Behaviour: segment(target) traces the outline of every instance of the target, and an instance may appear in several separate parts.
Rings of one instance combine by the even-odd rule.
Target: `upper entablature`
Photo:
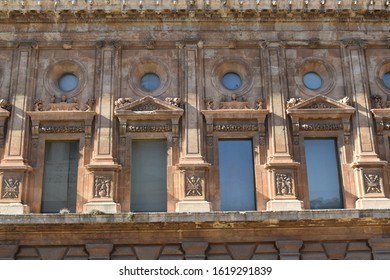
[[[0,12],[16,12],[27,13],[54,12],[54,14],[67,13],[89,13],[101,16],[104,15],[109,16],[113,14],[143,13],[164,14],[188,14],[189,17],[201,17],[206,14],[212,14],[217,17],[226,17],[232,14],[239,14],[242,16],[263,16],[271,13],[276,17],[281,14],[290,16],[290,17],[302,14],[313,13],[319,13],[333,15],[341,12],[351,17],[358,15],[373,14],[371,13],[381,14],[390,10],[390,0],[278,0],[0,0]]]

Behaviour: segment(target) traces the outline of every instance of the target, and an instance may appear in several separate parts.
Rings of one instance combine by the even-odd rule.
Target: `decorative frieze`
[[[280,173],[276,173],[275,176],[276,195],[278,196],[289,195],[293,195],[293,179],[291,174]]]
[[[186,177],[185,186],[185,195],[186,197],[195,196],[203,196],[203,178],[192,175],[193,176],[188,176]]]
[[[160,107],[154,103],[144,103],[146,104],[142,104],[139,106],[132,108],[133,111],[155,111],[160,109]]]
[[[245,131],[257,131],[258,129],[258,124],[256,123],[251,122],[245,123],[234,123],[228,122],[230,123],[218,123],[213,125],[213,130],[216,131],[226,132]]]
[[[19,196],[20,192],[20,188],[21,182],[20,178],[6,177],[4,177],[3,180],[2,193],[1,198],[4,199],[17,199]]]
[[[364,173],[363,178],[364,176],[364,190],[366,194],[375,193],[380,193],[382,192],[381,183],[381,179],[379,174],[371,173]]]
[[[133,125],[128,125],[126,129],[127,132],[168,132],[172,131],[172,125],[170,124],[139,124],[141,125],[135,124],[131,124]]]
[[[300,126],[300,130],[305,131],[327,131],[342,130],[343,128],[343,124],[339,122],[320,122],[316,123],[301,123]]]
[[[42,133],[84,133],[85,131],[85,127],[83,126],[71,126],[63,125],[59,126],[53,125],[49,125],[47,126],[40,126],[39,128],[39,132]]]
[[[112,181],[112,177],[110,176],[95,176],[94,178],[93,197],[96,198],[111,198]]]
[[[77,98],[74,98],[67,100],[65,96],[61,101],[62,102],[54,102],[48,103],[46,107],[45,104],[42,100],[38,99],[34,101],[34,111],[93,111],[93,106],[96,100],[92,99],[88,99],[86,103],[80,108]]]

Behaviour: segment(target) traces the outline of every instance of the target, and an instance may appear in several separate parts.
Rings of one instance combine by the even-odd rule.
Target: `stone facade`
[[[12,214],[1,218],[0,253],[6,258],[171,258],[299,258],[388,258],[389,228],[385,221],[390,215],[385,209],[390,209],[390,90],[383,77],[390,72],[388,1],[348,0],[269,1],[257,0],[146,0],[136,1],[114,0],[74,0],[4,1],[0,1],[0,104],[0,214]],[[132,142],[143,139],[165,139],[167,144],[167,214],[159,216],[159,222],[184,212],[203,213],[201,220],[206,229],[199,231],[194,227],[200,213],[182,224],[192,238],[174,241],[176,221],[154,242],[139,235],[134,244],[119,239],[98,246],[99,235],[86,241],[82,235],[99,229],[86,225],[74,240],[69,236],[59,239],[54,250],[28,230],[36,224],[51,224],[53,235],[66,220],[54,222],[42,214],[42,220],[30,221],[22,215],[42,213],[46,142],[51,141],[79,141],[76,188],[74,223],[86,223],[82,217],[89,212],[122,215],[131,211],[132,163]],[[239,215],[220,227],[216,226],[222,214],[218,151],[218,141],[224,139],[251,139],[253,146],[255,213],[276,213],[272,220],[291,212],[295,215],[288,223],[291,230],[282,236],[284,224],[277,224],[273,230],[278,237],[256,241],[257,234],[271,230],[260,227],[254,222],[243,223]],[[358,225],[351,236],[346,222],[324,216],[320,217],[329,233],[340,223],[343,227],[333,239],[319,232],[313,237],[308,236],[309,223],[300,224],[298,211],[311,213],[304,139],[330,138],[336,141],[340,167],[341,194],[345,221],[353,209]],[[154,233],[162,231],[161,224],[145,225],[146,221],[136,220],[123,228],[132,232],[138,230]],[[221,83],[226,73],[235,73],[242,79],[238,89],[229,89]],[[148,73],[158,75],[159,85],[153,90],[144,89],[140,81]],[[69,91],[62,90],[58,81],[67,73],[77,78],[77,85]],[[306,73],[318,73],[322,82],[318,88],[312,90],[303,82]],[[11,220],[20,221],[24,234],[9,235]],[[224,240],[217,241],[225,227],[240,227],[242,231],[231,231]],[[376,212],[363,209],[374,209],[386,217],[374,218]],[[243,228],[254,231],[246,240]],[[103,219],[99,226],[106,227],[111,222]],[[120,222],[112,232],[120,232]],[[294,234],[293,228],[306,229]]]

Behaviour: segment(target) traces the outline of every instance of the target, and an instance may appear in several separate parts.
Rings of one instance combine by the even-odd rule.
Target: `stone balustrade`
[[[162,11],[166,12],[173,11],[219,11],[230,12],[234,11],[249,12],[286,11],[293,12],[307,12],[320,11],[325,12],[350,10],[359,12],[372,11],[390,11],[390,0],[0,0],[0,11],[19,11],[23,12],[34,11],[54,11],[58,12],[67,11],[72,11],[76,12],[83,11],[91,12],[98,11],[104,11],[107,13],[114,13],[132,11]]]

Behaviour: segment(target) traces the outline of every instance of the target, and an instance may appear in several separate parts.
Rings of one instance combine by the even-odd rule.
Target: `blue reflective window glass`
[[[304,74],[303,81],[303,82],[305,86],[306,87],[311,90],[316,90],[320,88],[321,88],[323,82],[322,79],[317,73],[313,72],[311,72]]]
[[[389,90],[390,88],[390,72],[388,72],[384,74],[382,78],[384,84]]]
[[[250,140],[220,140],[218,145],[219,153],[220,192],[220,207],[222,211],[245,211],[256,210],[255,199],[254,167],[252,141]]]
[[[131,193],[131,210],[135,212],[167,212],[167,145],[166,140],[133,140],[132,145]]]
[[[69,74],[69,73],[61,76],[58,82],[58,85],[61,91],[65,92],[69,92],[75,90],[78,85],[79,80],[78,79],[74,74]]]
[[[153,73],[146,73],[141,79],[141,88],[145,91],[146,91],[150,92],[156,90],[160,85],[160,80],[159,76]]]
[[[222,83],[225,88],[229,90],[235,90],[241,87],[242,83],[242,79],[241,78],[238,74],[231,72],[229,72],[224,75],[222,79]]]
[[[307,170],[310,205],[311,209],[338,209],[343,207],[340,172],[336,141],[335,139],[305,139],[304,142]]]

